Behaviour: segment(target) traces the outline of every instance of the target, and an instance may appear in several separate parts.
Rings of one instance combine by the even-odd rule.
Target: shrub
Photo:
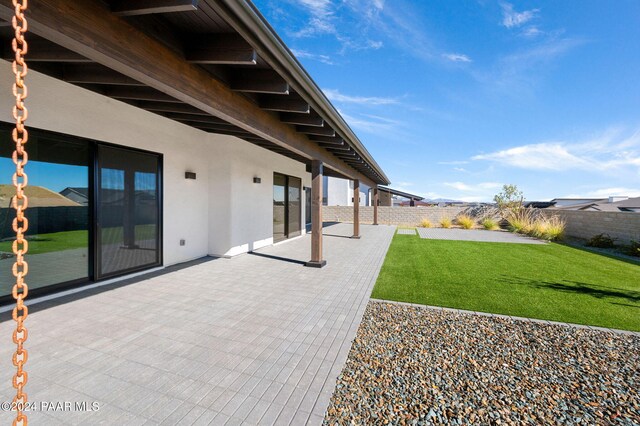
[[[427,219],[423,219],[420,224],[420,226],[426,228],[430,228],[432,227],[432,223]]]
[[[450,218],[446,217],[442,217],[440,220],[440,223],[441,227],[446,228],[451,228],[452,224],[452,222]]]
[[[546,239],[547,234],[548,224],[545,219],[534,219],[530,225],[527,234],[532,237],[542,239]]]
[[[495,220],[491,218],[486,218],[481,221],[482,226],[487,230],[495,230],[499,228],[498,222]]]
[[[625,250],[626,254],[627,254],[631,256],[640,257],[640,241],[631,240],[629,247],[628,245]]]
[[[557,216],[552,216],[552,217],[545,219],[546,225],[546,230],[544,238],[551,241],[561,240],[564,236],[564,232],[566,227],[566,222]]]
[[[507,219],[511,231],[528,235],[537,238],[553,241],[563,238],[566,223],[556,215],[548,218],[541,215],[536,216],[534,210],[528,208],[524,208],[510,213]]]
[[[531,232],[535,221],[534,218],[533,209],[523,208],[517,210],[511,211],[507,213],[506,218],[509,224],[509,229],[513,232],[528,234]]]
[[[611,248],[615,247],[615,239],[611,238],[607,233],[602,233],[592,237],[592,238],[587,241],[586,246],[592,247],[603,248]]]
[[[465,214],[461,214],[463,215],[459,215],[456,219],[456,221],[462,228],[466,229],[470,229],[474,227],[475,221],[469,216]]]

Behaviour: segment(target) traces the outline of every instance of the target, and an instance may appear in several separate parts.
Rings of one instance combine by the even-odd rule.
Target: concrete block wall
[[[566,223],[566,228],[565,232],[567,236],[589,239],[595,235],[605,233],[616,239],[618,244],[627,244],[631,240],[640,241],[640,213],[628,212],[609,212],[587,211],[557,210],[550,209],[548,210],[542,210],[543,214],[550,216],[556,215],[563,219]]]
[[[437,225],[441,218],[446,217],[453,219],[460,213],[466,209],[462,207],[400,207],[378,206],[378,222],[381,224],[388,224],[406,226],[418,226],[424,219],[428,219],[434,226],[439,226]],[[323,220],[337,222],[353,222],[353,207],[345,206],[323,206]],[[373,223],[373,206],[360,206],[360,222],[364,224],[369,224]]]

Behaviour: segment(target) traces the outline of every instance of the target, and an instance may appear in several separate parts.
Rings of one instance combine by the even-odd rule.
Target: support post
[[[353,236],[350,238],[358,239],[360,238],[359,207],[360,187],[360,183],[358,179],[354,179],[354,193],[353,200],[354,210],[353,215],[354,213],[354,219],[353,223],[354,227],[353,232]]]
[[[326,261],[322,258],[322,207],[323,185],[323,163],[319,160],[312,160],[312,171],[311,208],[311,220],[312,224],[311,231],[311,260],[305,263],[305,266],[320,268],[326,265]]]
[[[378,188],[374,186],[373,191],[373,208],[374,206],[373,213],[373,225],[378,225],[378,213],[379,197]]]

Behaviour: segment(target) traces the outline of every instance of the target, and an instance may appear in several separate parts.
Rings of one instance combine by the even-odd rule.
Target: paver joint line
[[[114,286],[88,297],[79,297],[59,305],[49,304],[31,314],[33,355],[30,361],[34,379],[30,395],[31,400],[56,400],[77,388],[77,398],[101,402],[100,412],[78,415],[86,423],[132,424],[176,422],[186,417],[203,424],[240,420],[250,424],[288,423],[293,420],[314,424],[325,413],[330,399],[325,395],[332,391],[360,322],[387,250],[395,232],[395,226],[361,225],[361,239],[331,238],[325,240],[326,269],[311,269],[283,259],[306,262],[310,254],[310,236],[306,235],[288,243],[259,249],[265,256],[242,256],[202,263],[136,281],[124,286]],[[0,381],[9,382],[9,347],[0,348]],[[325,230],[333,235],[351,236],[353,226],[338,223]],[[9,321],[0,325],[0,333],[8,334]],[[123,296],[132,292],[138,295],[134,300]],[[5,423],[5,413],[0,412],[0,423]],[[0,401],[8,398],[0,388]]]

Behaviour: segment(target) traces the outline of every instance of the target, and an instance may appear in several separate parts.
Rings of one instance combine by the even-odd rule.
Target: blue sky
[[[640,2],[633,0],[600,1],[582,0],[504,2],[485,0],[472,1],[340,0],[254,0],[258,7],[334,104],[392,180],[393,187],[433,198],[443,197],[475,201],[490,200],[505,182],[519,185],[528,200],[544,200],[556,197],[626,195],[640,197]]]

